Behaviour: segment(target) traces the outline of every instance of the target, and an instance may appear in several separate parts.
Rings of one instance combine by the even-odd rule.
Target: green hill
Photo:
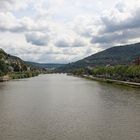
[[[16,72],[21,71],[25,71],[29,68],[28,67],[24,62],[24,61],[19,58],[8,54],[1,49],[0,50],[0,73],[2,73],[6,74],[7,72],[11,72],[15,71]]]
[[[140,43],[138,43],[134,44],[121,46],[116,46],[105,50],[98,53],[92,55],[88,57],[73,63],[68,64],[65,66],[58,69],[58,71],[66,72],[77,68],[94,67],[98,66],[115,65],[124,65],[132,63],[133,61],[139,57],[140,57]]]
[[[0,76],[4,75],[8,73],[18,72],[33,71],[39,70],[39,68],[36,68],[30,65],[25,63],[23,60],[18,57],[14,56],[11,55],[6,53],[6,52],[1,49],[0,50]]]

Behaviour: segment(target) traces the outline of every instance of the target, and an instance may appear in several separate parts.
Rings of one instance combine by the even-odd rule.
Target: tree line
[[[135,82],[140,82],[140,65],[118,65],[114,66],[101,66],[88,69],[89,68],[83,68],[77,69],[72,71],[72,74],[77,75],[82,75],[86,74],[87,75],[91,75],[96,77],[109,79],[118,80],[126,81]]]

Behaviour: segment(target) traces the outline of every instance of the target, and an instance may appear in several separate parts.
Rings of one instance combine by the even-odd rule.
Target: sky
[[[140,0],[84,0],[23,0],[0,0],[0,48],[4,49],[7,53],[18,56],[24,60],[37,62],[44,63],[68,63],[73,62],[108,48],[113,46],[120,45],[129,44],[133,43],[140,42]]]

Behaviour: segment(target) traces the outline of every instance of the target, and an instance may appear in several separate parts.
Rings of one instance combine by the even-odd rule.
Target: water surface
[[[17,80],[4,83],[0,83],[0,140],[140,140],[140,90],[136,89],[119,86],[87,80],[80,78],[69,76],[62,74],[54,74],[50,75],[43,75],[34,78],[21,80]]]

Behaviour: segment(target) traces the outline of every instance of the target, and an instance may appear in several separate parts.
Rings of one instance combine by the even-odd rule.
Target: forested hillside
[[[112,65],[110,66],[119,65],[128,65],[132,63],[137,59],[140,57],[140,43],[137,43],[135,44],[120,46],[113,47],[100,52],[92,55],[88,57],[73,63],[71,63],[65,66],[58,69],[58,71],[63,71],[65,72],[70,71],[74,69],[81,68],[92,67],[101,66]]]

